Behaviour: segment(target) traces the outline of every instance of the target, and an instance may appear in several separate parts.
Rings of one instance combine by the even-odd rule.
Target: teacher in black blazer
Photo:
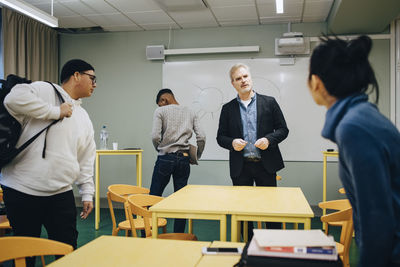
[[[262,186],[276,186],[276,172],[284,167],[283,160],[278,145],[281,142],[288,136],[288,129],[282,112],[276,100],[272,97],[256,93],[253,89],[253,84],[249,67],[240,63],[233,66],[230,71],[231,83],[238,93],[237,97],[223,106],[221,111],[217,136],[217,141],[220,146],[229,150],[230,175],[234,185],[243,186]],[[249,239],[252,235],[253,223],[249,223]],[[281,224],[268,224],[268,228],[277,228]]]

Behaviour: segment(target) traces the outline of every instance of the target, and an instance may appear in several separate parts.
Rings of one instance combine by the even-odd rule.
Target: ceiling
[[[135,31],[194,28],[270,24],[282,23],[319,22],[326,21],[334,0],[284,0],[284,14],[276,14],[275,0],[54,0],[54,16],[59,18],[59,28],[83,28],[100,27],[105,31]],[[51,14],[51,0],[24,0],[28,3],[46,12]]]
[[[380,33],[386,30],[388,26],[400,13],[400,0],[283,0],[284,8],[284,14],[276,14],[275,0],[54,0],[54,16],[59,19],[59,30],[73,33],[88,32],[119,31],[138,31],[216,27],[288,23],[327,22],[328,30],[336,34]],[[51,14],[51,0],[25,0],[23,1]]]

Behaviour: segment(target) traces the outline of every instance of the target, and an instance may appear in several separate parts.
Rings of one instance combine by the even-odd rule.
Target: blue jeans
[[[155,164],[152,179],[150,190],[150,194],[153,195],[161,196],[165,188],[169,182],[172,174],[173,178],[174,192],[175,192],[187,185],[187,182],[190,174],[190,170],[189,157],[179,153],[171,153],[164,155],[159,155]],[[186,219],[175,219],[174,224],[174,232],[179,233],[183,233],[185,229]]]

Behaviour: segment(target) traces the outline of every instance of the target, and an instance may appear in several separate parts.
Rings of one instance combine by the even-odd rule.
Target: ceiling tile
[[[174,23],[172,19],[163,11],[159,10],[160,11],[155,11],[135,12],[129,12],[124,14],[129,17],[131,19],[136,23],[141,24],[154,24],[161,23],[163,24]]]
[[[206,0],[206,2],[210,5],[208,6],[212,8],[217,7],[233,6],[250,5],[255,5],[255,0]],[[276,0],[272,0],[274,1]]]
[[[32,5],[43,4],[51,4],[51,0],[27,0],[23,1],[25,2]]]
[[[96,14],[97,12],[90,7],[86,5],[82,2],[78,0],[59,0],[60,4],[69,9],[70,9],[76,13],[81,15]]]
[[[160,23],[156,24],[140,24],[140,26],[146,30],[167,30],[171,28],[172,29],[180,29],[180,27],[175,23],[171,24],[167,24]]]
[[[144,11],[161,10],[161,9],[154,1],[150,0],[104,0],[121,11],[126,12],[137,12]]]
[[[169,14],[176,22],[180,24],[183,23],[204,23],[217,26],[217,24],[214,18],[209,10],[198,10],[200,11],[196,11],[176,12],[169,12]]]
[[[216,22],[185,22],[183,23],[179,23],[181,27],[185,29],[192,28],[201,28],[214,27],[218,26]]]
[[[59,27],[64,28],[79,28],[90,27],[99,26],[95,24],[95,23],[88,20],[83,17],[79,16],[69,16],[67,17],[59,17]]]
[[[111,14],[90,15],[85,16],[85,17],[99,25],[103,27],[104,26],[119,26],[124,25],[122,26],[129,25],[133,25],[134,23],[126,17],[123,15],[119,13],[115,13]]]
[[[256,19],[258,18],[255,6],[230,6],[228,7],[224,7],[214,8],[212,9],[214,14],[217,18],[219,20],[235,20]]]
[[[53,8],[55,18],[56,17],[70,16],[74,16],[78,15],[78,14],[67,8],[63,5],[59,3],[55,2]],[[49,14],[51,14],[51,5],[46,3],[47,4],[36,4],[35,6],[40,9]]]
[[[326,18],[328,16],[331,9],[332,5],[333,2],[331,0],[327,0],[325,1],[306,1],[304,13],[304,16],[321,16]]]
[[[262,24],[267,24],[282,23],[293,22],[298,23],[296,22],[301,22],[301,18],[299,17],[287,17],[284,16],[280,17],[264,17],[260,18],[261,25]]]
[[[113,13],[117,12],[119,11],[103,0],[81,0],[85,5],[89,6],[92,10],[97,11],[94,13],[98,14],[100,14]]]
[[[115,31],[119,31],[117,32],[124,31],[141,31],[143,30],[139,27],[135,25],[129,25],[125,26],[103,26],[102,28],[106,31],[111,31],[109,32]]]
[[[220,25],[223,26],[233,26],[250,25],[259,25],[258,19],[253,19],[255,20],[235,20],[219,21]]]

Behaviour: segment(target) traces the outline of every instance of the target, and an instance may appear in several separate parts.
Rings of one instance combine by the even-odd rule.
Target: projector
[[[282,38],[276,38],[275,41],[275,55],[288,55],[305,54],[309,54],[310,52],[310,41],[308,37],[303,37],[303,34],[299,32],[287,32],[289,33],[284,33]]]

